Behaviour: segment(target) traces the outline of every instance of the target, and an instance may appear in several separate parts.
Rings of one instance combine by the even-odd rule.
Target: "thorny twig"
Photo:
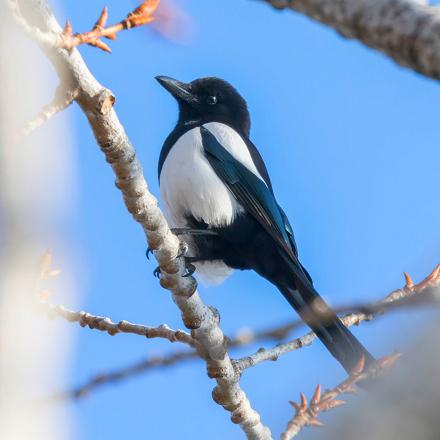
[[[295,415],[289,422],[285,430],[281,436],[281,440],[289,440],[297,436],[303,427],[310,426],[323,426],[323,424],[318,418],[319,414],[340,406],[347,402],[336,398],[345,393],[355,393],[357,389],[353,386],[359,382],[375,377],[389,369],[397,360],[401,355],[397,353],[378,359],[377,364],[365,370],[365,359],[362,357],[347,379],[346,379],[335,387],[326,391],[322,394],[320,385],[317,386],[309,404],[304,393],[300,393],[300,403],[290,402],[295,410]]]
[[[73,34],[72,25],[67,21],[57,43],[57,47],[63,48],[71,51],[73,48],[82,44],[88,44],[99,48],[107,52],[111,52],[111,48],[100,39],[104,37],[112,40],[116,39],[116,35],[119,31],[132,29],[132,28],[147,24],[154,20],[153,14],[156,10],[159,4],[160,0],[145,0],[141,5],[127,15],[127,18],[112,26],[106,27],[108,16],[108,10],[106,6],[91,31],[83,33],[79,33]]]

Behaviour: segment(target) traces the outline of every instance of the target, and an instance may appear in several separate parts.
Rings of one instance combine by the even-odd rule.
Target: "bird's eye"
[[[206,102],[210,105],[215,105],[217,102],[217,97],[214,95],[210,96],[208,96],[206,100]]]

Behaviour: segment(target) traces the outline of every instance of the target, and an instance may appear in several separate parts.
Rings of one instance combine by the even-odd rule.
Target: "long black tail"
[[[294,263],[290,262],[291,275],[293,275],[295,287],[290,287],[291,283],[276,282],[277,286],[287,300],[319,338],[329,351],[338,361],[348,373],[352,372],[362,356],[365,358],[366,368],[372,365],[376,362],[374,358],[352,333],[348,330],[330,307],[325,302],[314,288],[311,282],[307,277],[305,272]]]

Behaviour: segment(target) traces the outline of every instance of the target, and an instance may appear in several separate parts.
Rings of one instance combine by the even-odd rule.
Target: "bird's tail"
[[[279,289],[287,300],[318,337],[329,351],[338,361],[348,373],[351,373],[360,360],[363,355],[366,367],[372,366],[376,362],[374,358],[350,331],[344,325],[334,312],[325,302],[314,288],[302,269],[295,264],[291,265],[295,280],[295,288],[290,287],[284,283],[277,283]]]

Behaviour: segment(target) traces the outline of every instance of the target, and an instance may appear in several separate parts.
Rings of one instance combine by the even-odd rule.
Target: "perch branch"
[[[213,392],[213,399],[231,413],[231,420],[242,428],[249,440],[268,440],[272,438],[269,428],[262,424],[259,414],[252,408],[246,395],[239,385],[239,376],[227,352],[227,343],[219,324],[219,314],[215,309],[204,304],[196,289],[196,283],[193,277],[182,277],[185,271],[184,258],[178,258],[182,249],[179,239],[171,232],[154,196],[149,192],[140,163],[123,127],[118,119],[113,107],[115,98],[111,92],[98,83],[87,67],[78,51],[74,49],[70,53],[55,46],[49,47],[43,43],[42,48],[46,53],[56,69],[61,81],[78,90],[77,102],[88,119],[96,140],[116,176],[116,185],[121,191],[126,207],[133,217],[142,227],[146,235],[149,248],[153,250],[161,269],[160,285],[172,292],[172,298],[180,310],[185,326],[191,330],[191,335],[199,344],[199,354],[206,360],[209,377],[215,378],[217,385]],[[29,0],[31,13],[36,17],[43,32],[59,34],[61,29],[45,0]]]
[[[362,357],[358,364],[347,378],[337,386],[321,394],[321,386],[318,385],[309,403],[306,397],[302,392],[300,395],[300,403],[290,402],[295,410],[295,415],[287,425],[286,429],[281,436],[281,440],[290,440],[298,435],[302,429],[307,426],[323,426],[322,422],[319,421],[318,416],[320,413],[325,412],[345,404],[344,400],[336,399],[343,394],[356,392],[355,384],[364,380],[375,377],[383,373],[394,365],[401,354],[395,354],[378,359],[377,365],[365,370],[365,361]]]
[[[427,1],[421,0],[286,0],[262,0],[278,9],[292,9],[333,28],[343,36],[349,38],[356,39],[368,46],[382,52],[399,64],[412,69],[422,74],[435,79],[440,79],[440,7],[428,5]]]

